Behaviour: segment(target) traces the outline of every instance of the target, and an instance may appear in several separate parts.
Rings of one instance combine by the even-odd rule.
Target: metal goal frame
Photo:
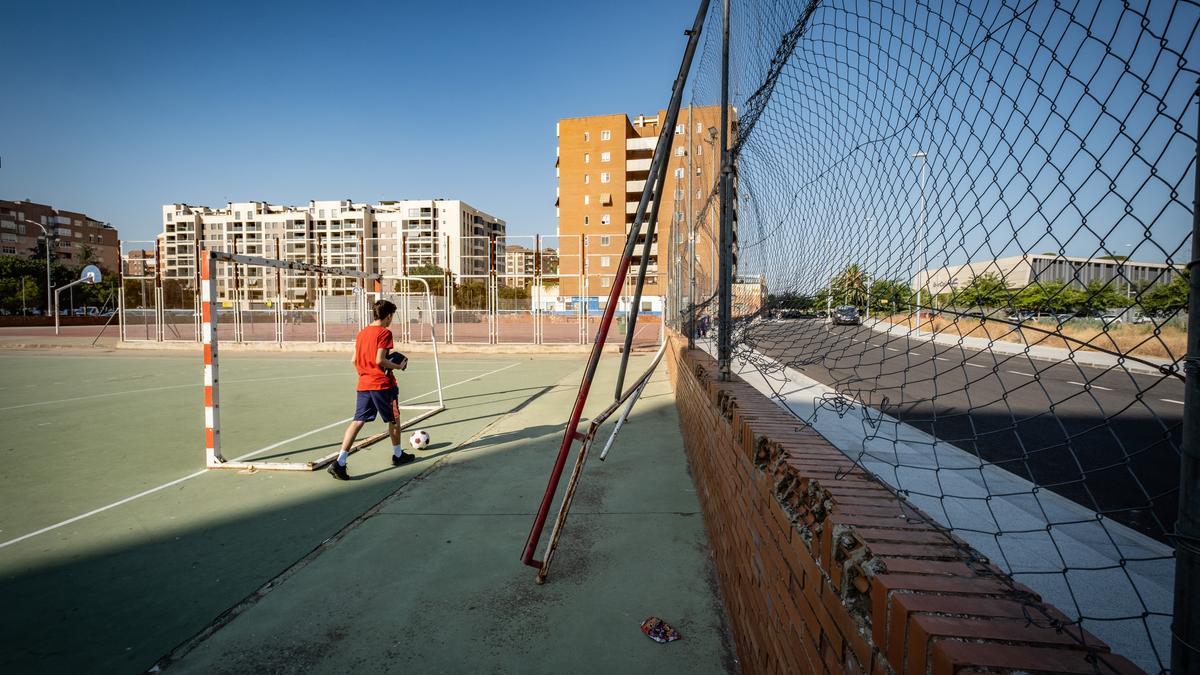
[[[243,255],[203,249],[200,253],[200,310],[203,369],[205,436],[205,464],[208,469],[312,471],[322,468],[336,459],[340,450],[308,462],[284,462],[227,460],[222,454],[220,430],[218,314],[217,266],[219,262],[318,273],[332,276],[354,278],[373,283],[375,294],[382,293],[383,281],[406,281],[422,284],[427,305],[431,302],[429,284],[424,278],[403,276],[385,276],[375,273],[321,266],[307,263]],[[431,311],[429,321],[437,396],[437,404],[397,406],[402,411],[417,411],[413,417],[400,423],[400,429],[408,428],[445,410],[435,327]],[[390,432],[384,431],[357,442],[348,451],[353,453],[371,446],[388,437]]]

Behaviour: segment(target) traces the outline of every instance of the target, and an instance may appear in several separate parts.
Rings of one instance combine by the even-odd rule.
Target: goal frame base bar
[[[332,463],[340,453],[340,449],[310,462],[263,462],[216,459],[207,463],[207,469],[223,469],[261,471],[265,470],[310,472],[318,470]],[[425,412],[399,424],[402,431],[445,410],[445,406],[437,405],[425,406],[400,406],[400,410],[421,410]],[[348,454],[354,454],[390,437],[390,431],[384,431],[357,442],[348,450]]]

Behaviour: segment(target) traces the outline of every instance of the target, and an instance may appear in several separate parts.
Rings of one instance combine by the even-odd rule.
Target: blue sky
[[[116,225],[126,240],[150,238],[160,230],[159,205],[174,202],[219,205],[239,199],[301,204],[313,199],[459,198],[507,220],[513,234],[554,232],[554,126],[557,118],[592,114],[654,112],[665,105],[697,4],[694,0],[658,0],[621,8],[603,2],[450,2],[232,3],[228,2],[14,3],[5,9],[6,37],[0,41],[0,82],[4,82],[6,104],[0,107],[0,198],[32,200],[86,213]]]

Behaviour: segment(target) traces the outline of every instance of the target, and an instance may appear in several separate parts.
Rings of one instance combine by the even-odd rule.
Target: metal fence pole
[[[730,0],[723,0],[723,21],[720,128],[721,149],[720,204],[720,238],[718,356],[719,378],[726,381],[730,379],[731,344],[732,266],[732,212],[730,203],[732,170],[728,136],[729,124],[728,116],[729,106],[729,76]]]
[[[1200,213],[1196,201],[1200,196],[1200,112],[1198,112],[1196,160],[1193,164],[1194,185],[1191,259],[1188,264],[1189,280],[1187,354],[1184,363],[1185,373],[1181,452],[1179,509],[1174,538],[1176,560],[1172,633],[1172,673],[1200,673],[1200,492],[1197,488],[1200,483],[1200,268]]]

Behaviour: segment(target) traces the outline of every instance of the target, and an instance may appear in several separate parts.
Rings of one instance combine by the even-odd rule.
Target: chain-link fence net
[[[1197,3],[1184,0],[1127,3],[1037,0],[757,2],[734,0],[730,13],[732,151],[736,177],[736,275],[731,336],[740,373],[985,556],[1068,615],[1057,617],[1033,600],[1025,610],[1031,621],[1078,623],[1151,672],[1169,667],[1173,561],[1170,535],[1176,518],[1187,291],[1197,149]],[[691,308],[700,345],[710,349],[717,326],[715,300],[706,287],[714,269],[687,234],[671,239],[673,323],[686,332]],[[720,102],[722,2],[713,2],[691,82],[693,107]],[[691,211],[690,232],[715,228],[716,175],[709,173]]]

